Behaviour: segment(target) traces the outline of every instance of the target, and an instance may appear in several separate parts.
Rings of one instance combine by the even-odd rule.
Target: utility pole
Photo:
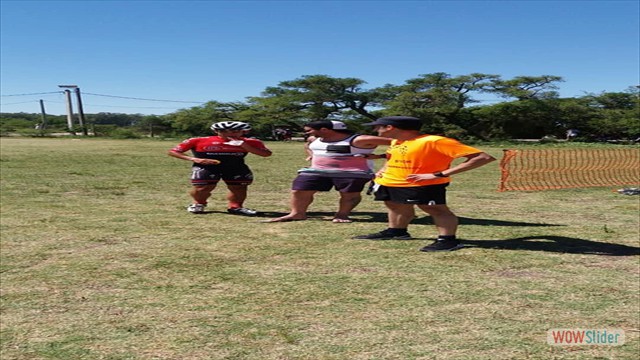
[[[77,99],[78,111],[79,123],[81,127],[83,135],[88,137],[88,133],[87,128],[85,124],[85,120],[82,103],[80,91],[80,87],[76,87],[75,90],[76,95]]]
[[[70,90],[66,89],[65,91],[64,89],[66,101],[67,117],[68,130],[73,134],[75,134],[73,127],[73,111],[71,98],[71,94]],[[59,85],[59,87],[63,87],[65,86]]]
[[[68,108],[67,106],[68,114],[68,119],[70,130],[73,126],[72,115],[72,111],[70,93],[70,89],[74,89],[76,96],[78,108],[78,112],[79,124],[81,128],[83,135],[87,136],[88,134],[87,129],[85,125],[85,121],[82,103],[80,91],[79,87],[76,85],[58,85],[58,87],[68,89],[64,91],[66,92],[67,100]]]
[[[41,112],[41,120],[40,129],[43,134],[46,127],[46,114],[45,110],[44,101],[41,99],[39,100]]]

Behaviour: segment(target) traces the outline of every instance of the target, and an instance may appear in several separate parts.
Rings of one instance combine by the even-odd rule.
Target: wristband
[[[448,177],[448,175],[445,175],[441,172],[436,172],[432,174],[437,177],[444,178]]]

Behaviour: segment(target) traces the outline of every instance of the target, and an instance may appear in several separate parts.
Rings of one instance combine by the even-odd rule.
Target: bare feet
[[[297,221],[301,221],[306,220],[306,217],[299,217],[291,215],[286,215],[281,217],[264,220],[260,221],[263,222],[267,223],[276,222],[284,222]]]

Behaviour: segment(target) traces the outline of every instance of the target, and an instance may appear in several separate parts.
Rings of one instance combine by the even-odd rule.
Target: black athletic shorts
[[[446,183],[447,184],[442,184],[413,187],[389,187],[376,184],[374,188],[374,200],[381,201],[388,201],[406,204],[425,205],[446,205],[446,187],[450,184]]]
[[[248,166],[228,168],[216,167],[210,167],[192,166],[191,183],[193,185],[215,185],[222,179],[227,185],[250,185],[253,181],[253,175]]]

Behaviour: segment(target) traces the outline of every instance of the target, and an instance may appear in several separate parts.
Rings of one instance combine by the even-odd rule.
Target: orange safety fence
[[[640,148],[598,149],[560,149],[504,150],[503,157],[500,163],[501,176],[499,191],[539,190],[588,187],[630,185],[640,185]]]

